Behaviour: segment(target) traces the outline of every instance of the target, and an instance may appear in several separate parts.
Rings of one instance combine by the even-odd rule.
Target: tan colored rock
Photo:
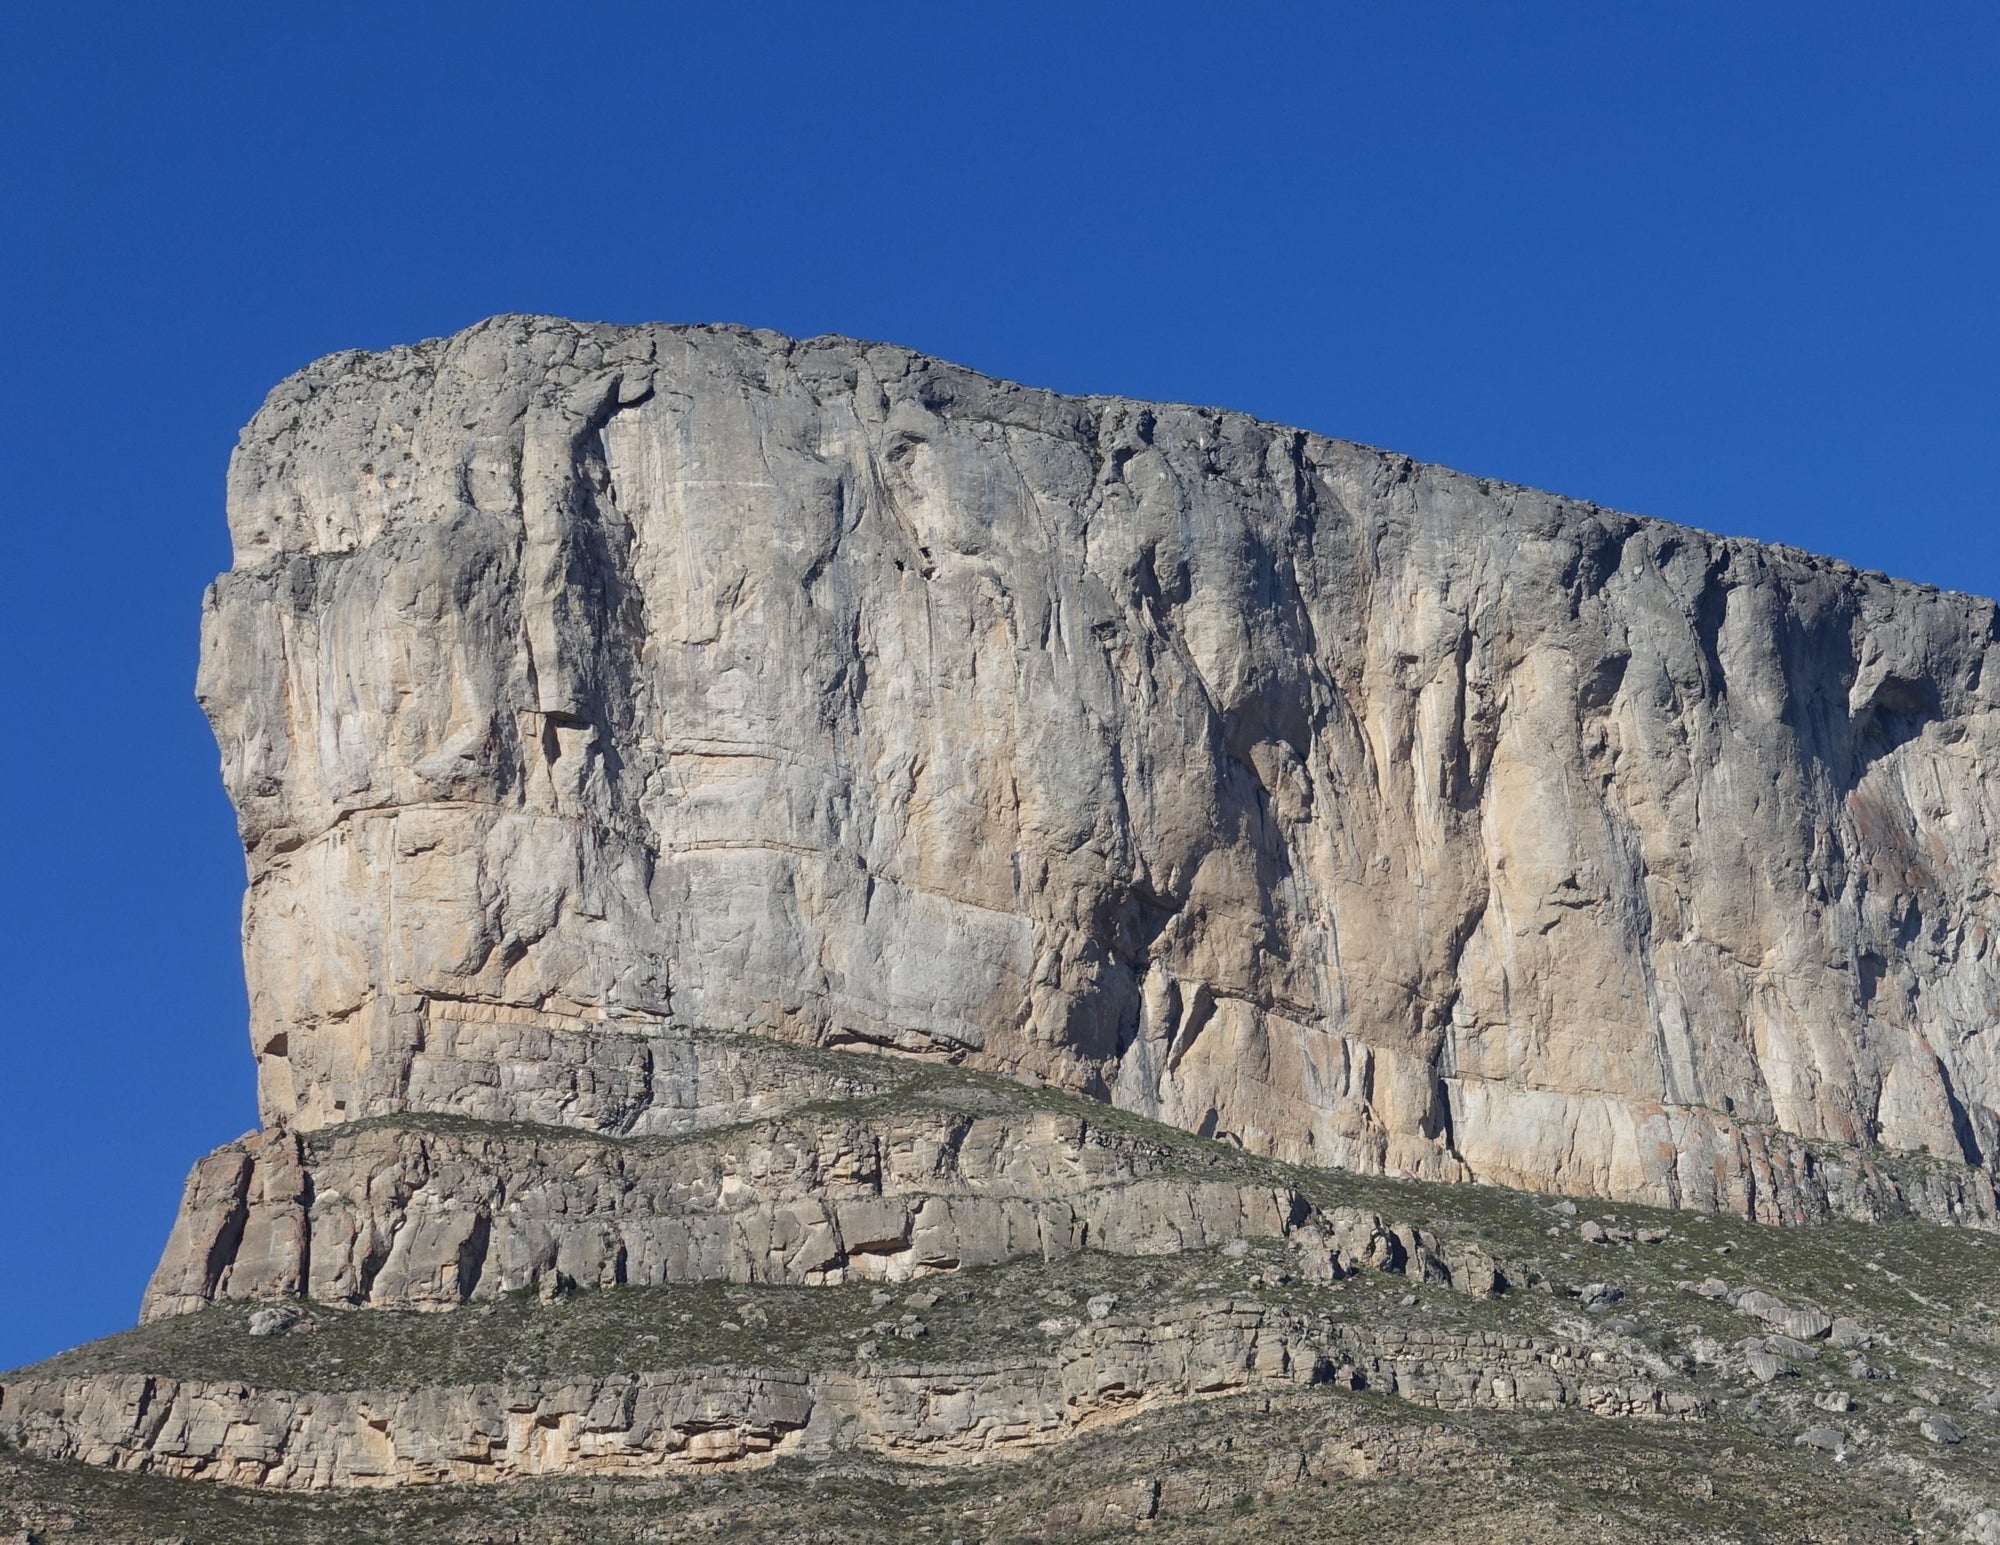
[[[1436,1410],[1588,1411],[1602,1416],[1694,1420],[1708,1414],[1705,1398],[1658,1384],[1651,1370],[1543,1338],[1359,1326],[1243,1302],[1196,1303],[1158,1323],[1095,1322],[1075,1329],[1047,1356],[974,1366],[871,1365],[857,1371],[802,1372],[709,1368],[484,1385],[362,1391],[258,1390],[240,1383],[111,1373],[19,1382],[0,1388],[0,1436],[38,1456],[186,1478],[292,1490],[502,1481],[549,1474],[654,1474],[856,1450],[930,1462],[964,1462],[1049,1444],[1164,1403],[1318,1383],[1379,1390]]]
[[[639,1097],[607,1034],[657,1037],[672,1023],[888,1046],[1023,1071],[1284,1159],[1791,1218],[1900,1209],[1991,1222],[2000,1079],[1994,605],[1435,468],[1230,413],[1021,389],[886,346],[716,328],[607,328],[512,316],[411,348],[330,356],[279,386],[244,434],[229,472],[234,562],[207,602],[201,682],[251,866],[245,946],[264,1119],[304,1130],[403,1111],[459,1109],[474,1065],[480,1114],[624,1131]]]
[[[985,1115],[917,1108],[875,1121],[814,1115],[664,1143],[454,1124],[439,1130],[342,1126],[300,1138],[252,1137],[201,1162],[141,1315],[148,1320],[185,1313],[213,1300],[307,1297],[322,1303],[444,1309],[514,1291],[718,1281],[824,1286],[859,1277],[893,1282],[1035,1256],[1054,1259],[1090,1249],[1131,1256],[1163,1255],[1285,1235],[1309,1215],[1304,1199],[1280,1185],[1193,1170],[1151,1145],[1047,1110]]]

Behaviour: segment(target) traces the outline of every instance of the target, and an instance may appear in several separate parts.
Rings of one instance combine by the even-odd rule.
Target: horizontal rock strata
[[[333,1304],[445,1308],[509,1292],[708,1281],[827,1285],[853,1277],[902,1282],[921,1274],[1094,1249],[1129,1255],[1164,1254],[1243,1240],[1294,1236],[1314,1276],[1382,1266],[1464,1285],[1498,1267],[1352,1207],[1317,1214],[1278,1174],[1217,1167],[1218,1151],[1149,1138],[1144,1122],[1094,1122],[1089,1105],[962,1074],[922,1095],[909,1065],[730,1037],[681,1034],[613,1049],[611,1033],[592,1036],[594,1069],[662,1066],[671,1050],[677,1083],[654,1076],[647,1099],[607,1075],[590,1084],[552,1077],[552,1061],[492,1062],[499,1079],[462,1085],[453,1098],[458,1110],[487,1110],[496,1088],[589,1091],[601,1110],[617,1104],[628,1129],[680,1135],[615,1139],[572,1128],[422,1116],[252,1134],[198,1162],[141,1312],[149,1321],[224,1300],[306,1298]],[[1811,1171],[1820,1184],[1851,1184],[1850,1210],[1951,1212],[1959,1195],[1920,1172],[1905,1185],[1873,1162],[1846,1169],[1837,1157]],[[1801,1217],[1828,1211],[1824,1192],[1791,1195]],[[710,1091],[715,1105],[659,1097],[672,1087]],[[792,1114],[724,1124],[724,1118],[775,1108]],[[754,1090],[731,1082],[755,1066]]]
[[[672,1024],[720,1025],[827,1044],[862,1042],[1021,1070],[1286,1160],[1607,1196],[1781,1220],[1881,1208],[1862,1154],[1918,1155],[1944,1178],[1904,1191],[1929,1214],[1991,1221],[2000,1070],[1994,605],[1441,469],[1226,412],[1025,390],[887,346],[708,327],[594,327],[516,316],[411,348],[330,356],[279,386],[244,434],[229,472],[234,562],[208,598],[201,681],[249,860],[246,951],[264,1119],[300,1130],[418,1110],[641,1131],[662,1107],[639,1066]]]
[[[802,1058],[796,1051],[743,1036],[648,1025],[567,1024],[552,1028],[547,1013],[491,1004],[410,1001],[397,1011],[411,1016],[413,1036],[399,1074],[412,1109],[479,1120],[570,1127],[619,1137],[670,1137],[772,1116],[814,1103],[884,1092],[903,1083],[893,1068],[867,1066],[852,1058]]]
[[[349,1125],[312,1135],[263,1134],[219,1151],[196,1166],[167,1252],[148,1290],[143,1318],[179,1314],[219,1298],[287,1298],[391,1307],[448,1307],[512,1291],[717,1280],[817,1286],[857,1277],[902,1282],[922,1273],[995,1264],[1024,1255],[1056,1257],[1088,1248],[1132,1255],[1163,1254],[1285,1234],[1308,1216],[1305,1201],[1282,1185],[1185,1173],[1156,1145],[1094,1128],[1080,1117],[1042,1110],[989,1115],[920,1109],[870,1121],[832,1116],[764,1125],[662,1145],[464,1125],[446,1131]]]
[[[555,1473],[640,1474],[860,1449],[919,1462],[966,1462],[1057,1441],[1166,1401],[1239,1393],[1258,1386],[1321,1384],[1379,1389],[1433,1409],[1551,1411],[1573,1407],[1601,1415],[1695,1419],[1707,1410],[1701,1396],[1663,1388],[1645,1368],[1536,1338],[1477,1332],[1370,1329],[1244,1303],[1195,1304],[1156,1324],[1097,1324],[1078,1331],[1050,1357],[974,1367],[876,1366],[811,1374],[721,1368],[412,1390],[297,1392],[133,1374],[32,1381],[0,1387],[0,1434],[31,1453],[126,1469],[254,1486],[308,1489],[508,1480]]]
[[[2000,613],[1788,550],[1726,541],[1231,415],[987,381],[900,349],[725,328],[588,326],[503,317],[448,340],[321,361],[278,387],[245,433],[230,469],[231,566],[205,608],[201,677],[249,865],[243,934],[263,1127],[200,1160],[148,1293],[140,1326],[0,1379],[0,1450],[38,1493],[69,1490],[61,1461],[167,1478],[98,1478],[277,1517],[355,1507],[321,1493],[571,1477],[616,1512],[703,1492],[695,1476],[797,1458],[790,1474],[878,1489],[892,1464],[969,1465],[1079,1440],[1141,1413],[1170,1435],[1157,1460],[1121,1459],[1120,1501],[1046,1509],[1031,1459],[1028,1533],[1157,1522],[1176,1487],[1231,1507],[1184,1462],[1231,1446],[1241,1420],[1282,1440],[1252,1458],[1288,1489],[1392,1462],[1294,1429],[1348,1429],[1374,1391],[1432,1413],[1494,1413],[1488,1486],[1558,1451],[1635,1496],[1639,1446],[1572,1413],[1722,1425],[1788,1466],[1868,1465],[1972,1537],[2000,1480],[1988,1459],[2000,1374],[1979,1231],[1831,1229],[1801,1238],[1743,1222],[1919,1217],[2000,1226]],[[1442,1414],[1418,1447],[1434,1469],[1474,1425]],[[400,1522],[474,1494],[392,1499]],[[1211,1423],[1168,1408],[1239,1397]]]

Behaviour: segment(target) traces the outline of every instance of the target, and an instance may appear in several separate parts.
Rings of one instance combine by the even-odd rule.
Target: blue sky
[[[192,686],[201,587],[228,561],[221,479],[233,436],[274,381],[324,351],[435,336],[504,309],[616,320],[717,320],[890,339],[1037,385],[1218,403],[1610,505],[1807,547],[1954,588],[2000,592],[2000,537],[1993,518],[2000,209],[2000,12],[1989,6],[1500,4],[711,5],[63,3],[0,12],[0,495],[12,582],[0,619],[12,752],[0,761],[11,825],[0,928],[8,1007],[0,1013],[0,1368],[130,1323],[191,1159],[254,1122],[236,929],[242,867]]]

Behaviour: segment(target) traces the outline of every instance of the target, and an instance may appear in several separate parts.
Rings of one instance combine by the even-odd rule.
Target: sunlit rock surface
[[[407,349],[329,356],[279,386],[244,434],[229,475],[235,562],[208,597],[201,681],[249,859],[245,938],[264,1119],[296,1131],[416,1110],[624,1132],[701,1099],[654,1077],[649,1042],[710,1026],[829,1045],[869,1043],[1027,1073],[1280,1159],[1794,1219],[1909,1204],[1934,1216],[1991,1219],[1996,1055],[1995,607],[1786,549],[1713,537],[1213,410],[1032,391],[885,345],[710,327],[606,327],[510,316]]]

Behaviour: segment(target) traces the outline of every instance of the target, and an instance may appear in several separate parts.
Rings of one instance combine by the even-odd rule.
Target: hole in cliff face
[[[540,740],[546,758],[552,766],[573,750],[580,747],[590,735],[591,725],[589,720],[571,712],[555,710],[544,712],[541,716]]]
[[[1881,955],[1871,952],[1859,955],[1856,962],[1857,978],[1857,997],[1860,1004],[1865,1007],[1873,1001],[1886,970],[1886,961]]]
[[[1578,688],[1579,709],[1585,713],[1608,708],[1618,693],[1630,663],[1630,653],[1624,650],[1615,650],[1606,654],[1581,676]]]
[[[1705,664],[1709,694],[1713,700],[1720,701],[1728,695],[1726,677],[1719,651],[1721,630],[1726,619],[1730,581],[1728,577],[1728,558],[1724,556],[1711,562],[1693,608],[1694,633]]]
[[[1447,1152],[1456,1152],[1454,1115],[1452,1109],[1450,1084],[1445,1078],[1437,1078],[1434,1084],[1434,1117],[1437,1129],[1433,1135],[1440,1140]]]
[[[1914,719],[1926,721],[1937,713],[1938,695],[1935,685],[1927,679],[1911,679],[1890,675],[1885,677],[1870,699],[1869,710],[1880,720],[1886,723],[1898,719]]]
[[[483,1271],[490,1243],[490,1218],[482,1211],[474,1216],[471,1228],[460,1246],[456,1264],[455,1285],[458,1298],[462,1303],[470,1300]]]
[[[1922,735],[1925,727],[1939,716],[1940,702],[1936,684],[1925,678],[1913,679],[1892,675],[1886,676],[1864,704],[1850,719],[1850,745],[1854,769],[1852,778],[1857,783],[1871,764]]]
[[[1181,903],[1137,882],[1127,890],[1107,896],[1093,923],[1092,936],[1102,942],[1102,966],[1093,1012],[1076,1029],[1075,1044],[1089,1056],[1123,1057],[1140,1033],[1142,1006],[1141,980],[1161,950],[1161,941],[1178,914]]]

